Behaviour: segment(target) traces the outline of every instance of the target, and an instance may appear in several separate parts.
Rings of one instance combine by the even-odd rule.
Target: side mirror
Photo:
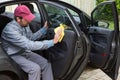
[[[99,27],[109,28],[107,27],[109,27],[109,23],[101,21],[98,21],[97,23]]]

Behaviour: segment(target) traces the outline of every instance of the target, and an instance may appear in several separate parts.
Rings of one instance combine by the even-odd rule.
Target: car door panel
[[[95,8],[91,14],[92,23],[92,27],[91,25],[88,31],[89,37],[89,38],[91,42],[92,46],[90,56],[90,64],[92,64],[92,65],[97,67],[104,71],[111,79],[116,80],[118,75],[119,64],[120,62],[119,57],[120,57],[118,53],[119,43],[119,28],[118,19],[117,10],[115,4],[115,2],[113,1],[106,1],[108,2],[104,2],[100,4]],[[110,11],[107,11],[108,10]]]
[[[45,14],[48,14],[48,19],[52,24],[51,23],[51,28],[53,28],[53,29],[57,27],[61,23],[66,25],[65,31],[65,35],[63,41],[58,44],[57,44],[53,47],[48,50],[48,51],[53,57],[52,56],[52,61],[53,71],[55,79],[61,79],[66,80],[65,78],[69,76],[70,74],[71,76],[71,71],[75,69],[73,68],[77,65],[77,61],[81,58],[83,54],[82,47],[83,49],[83,44],[82,42],[79,50],[78,47],[77,43],[80,41],[82,41],[82,38],[79,38],[78,40],[78,35],[81,35],[77,33],[76,29],[74,29],[74,25],[70,18],[72,17],[69,15],[69,11],[65,8],[61,8],[61,6],[60,6],[48,1],[44,1],[44,7],[47,13]],[[75,60],[77,60],[73,65],[73,61],[74,61],[76,57],[77,59]],[[77,57],[76,56],[79,54],[79,56]],[[79,51],[79,52],[77,51],[78,49]],[[55,16],[50,16],[53,15]],[[80,64],[79,66],[81,66]],[[76,53],[77,52],[79,53]],[[66,74],[68,75],[65,75]]]
[[[90,59],[92,63],[93,64],[94,64],[98,67],[103,67],[106,63],[108,59],[108,56],[111,54],[110,49],[112,45],[109,44],[111,43],[113,36],[113,31],[111,31],[111,30],[98,27],[92,27],[89,29],[89,33],[91,44],[92,42],[92,47]]]
[[[72,17],[69,11],[66,7],[63,7],[63,6],[53,2],[54,1],[43,1],[44,9],[47,11],[45,11],[48,16],[48,19],[50,23],[51,21],[51,25],[50,27],[54,29],[55,28],[61,23],[67,25],[67,27],[65,29],[65,34],[64,38],[61,43],[57,44],[53,47],[48,50],[48,52],[50,52],[54,57],[53,56],[52,61],[53,71],[55,79],[69,80],[70,79],[77,79],[79,76],[83,71],[84,66],[86,66],[88,57],[88,45],[86,49],[86,44],[89,44],[87,43],[86,43],[86,39],[84,39],[85,34],[84,36],[83,34],[78,31],[76,23],[73,22],[75,22],[73,16]],[[79,71],[77,70],[80,69]],[[87,51],[84,51],[85,50]]]

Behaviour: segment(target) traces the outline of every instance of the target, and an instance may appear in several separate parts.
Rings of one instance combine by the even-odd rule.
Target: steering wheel
[[[65,23],[65,20],[63,15],[53,14],[55,15],[51,17],[52,26],[55,27],[59,26],[60,23]]]

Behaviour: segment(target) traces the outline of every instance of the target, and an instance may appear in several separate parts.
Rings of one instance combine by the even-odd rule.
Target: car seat
[[[33,5],[29,3],[22,3],[22,5],[26,5],[30,10],[33,14],[35,13]]]
[[[2,15],[5,11],[5,5],[4,7],[0,7],[0,36],[3,29],[6,25],[8,23],[12,20],[12,19],[4,15]]]

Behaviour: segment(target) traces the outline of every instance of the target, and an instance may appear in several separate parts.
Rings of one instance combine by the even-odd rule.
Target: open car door
[[[119,46],[119,27],[118,18],[115,2],[111,1],[104,2],[98,5],[93,11],[91,15],[92,19],[92,26],[90,26],[89,31],[89,36],[92,46],[91,52],[90,55],[90,64],[94,65],[94,66],[99,68],[103,70],[106,74],[114,80],[117,80],[119,65],[120,61],[119,48],[118,50]]]
[[[88,42],[86,37],[85,36],[76,24],[68,9],[65,7],[61,5],[54,2],[48,1],[41,1],[40,4],[41,4],[41,8],[45,11],[42,12],[48,16],[47,18],[51,25],[49,28],[47,35],[49,35],[49,36],[53,34],[52,32],[54,32],[53,30],[61,24],[61,23],[66,25],[65,28],[65,35],[62,41],[63,42],[61,42],[57,44],[53,47],[48,49],[47,52],[48,53],[50,54],[52,66],[55,80],[77,80],[77,79],[83,71],[87,63],[88,58],[88,54],[90,50],[89,48],[90,48],[89,42]]]

